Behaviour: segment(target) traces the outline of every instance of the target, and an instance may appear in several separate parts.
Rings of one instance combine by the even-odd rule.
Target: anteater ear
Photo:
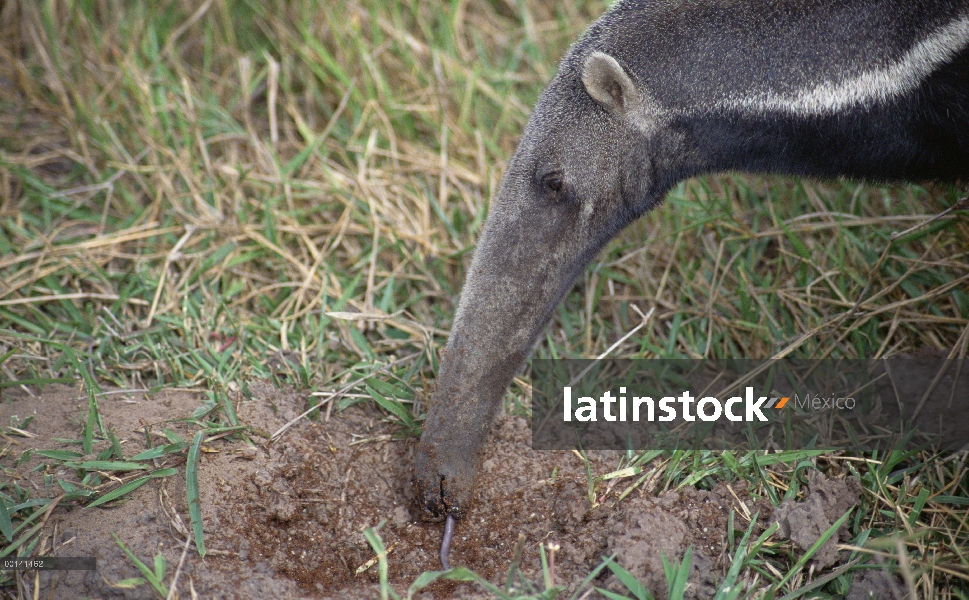
[[[586,90],[590,96],[608,110],[612,111],[616,110],[625,112],[640,103],[640,94],[635,84],[624,69],[613,57],[597,51],[590,54],[583,65],[582,80]]]

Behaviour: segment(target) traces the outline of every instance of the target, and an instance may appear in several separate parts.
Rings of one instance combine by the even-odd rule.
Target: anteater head
[[[528,293],[522,265],[535,265],[539,270],[530,276],[549,285],[540,295],[542,305],[563,293],[599,249],[621,229],[658,204],[669,187],[684,174],[686,160],[679,161],[677,169],[667,168],[675,156],[685,157],[682,141],[670,125],[670,121],[630,70],[611,54],[576,46],[562,62],[560,70],[539,98],[493,203],[486,228],[464,293],[474,289],[480,279],[474,275],[496,265],[516,275],[520,295]],[[461,322],[464,316],[459,312],[456,321]]]
[[[633,74],[611,55],[598,51],[582,53],[575,50],[562,64],[562,68],[540,97],[530,118],[492,209],[505,219],[534,217],[549,220],[563,236],[588,243],[599,237],[607,238],[657,203],[664,191],[660,173],[656,171],[653,149],[665,136],[662,113],[644,92]]]
[[[667,186],[652,157],[671,154],[657,151],[666,131],[633,75],[615,58],[604,52],[573,50],[538,101],[493,203],[464,287],[417,458],[419,492],[425,517],[435,519],[449,513],[460,518],[467,503],[486,429],[514,372],[519,369],[560,300],[595,254],[622,228],[659,202]]]

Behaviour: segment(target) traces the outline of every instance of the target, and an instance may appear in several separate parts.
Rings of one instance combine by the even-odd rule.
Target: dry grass
[[[416,401],[405,408],[419,418],[487,207],[534,100],[570,41],[604,8],[604,3],[472,2],[441,4],[418,0],[269,3],[221,0],[143,3],[9,1],[0,8],[0,381],[18,386],[82,376],[126,389],[173,385],[223,390],[251,378],[269,378],[313,389],[344,389],[389,362],[385,385]],[[930,346],[965,358],[969,337],[969,220],[958,210],[895,240],[890,238],[956,203],[958,190],[724,175],[688,181],[672,192],[665,205],[622,234],[600,257],[563,305],[536,354],[542,357],[597,356],[639,321],[629,305],[657,309],[650,326],[615,349],[612,355],[634,357],[878,357]],[[922,560],[917,582],[927,597],[969,577],[965,552],[967,509],[964,504],[932,509],[923,525],[948,535],[935,559],[912,547]],[[960,463],[936,478],[939,494],[966,497],[966,471]],[[350,394],[329,407],[366,400]],[[518,410],[524,393],[518,385],[511,396]],[[947,467],[925,462],[926,472]]]

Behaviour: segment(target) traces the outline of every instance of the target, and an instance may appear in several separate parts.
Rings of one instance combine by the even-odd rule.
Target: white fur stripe
[[[784,112],[802,116],[830,114],[855,106],[866,106],[887,101],[916,89],[924,79],[940,66],[952,60],[957,53],[969,45],[969,15],[964,15],[939,29],[914,46],[896,62],[884,68],[866,72],[854,77],[840,81],[826,81],[814,87],[792,94],[779,94],[768,92],[742,98],[731,98],[716,104],[721,108],[754,112]]]

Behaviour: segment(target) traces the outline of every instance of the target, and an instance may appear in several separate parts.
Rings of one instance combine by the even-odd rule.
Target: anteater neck
[[[825,177],[845,176],[877,180],[969,180],[969,2],[879,0],[723,2],[712,0],[661,3],[635,0],[618,3],[578,43],[562,68],[578,67],[581,57],[596,49],[614,55],[637,79],[681,144],[671,165],[687,174],[723,170],[739,170]]]

